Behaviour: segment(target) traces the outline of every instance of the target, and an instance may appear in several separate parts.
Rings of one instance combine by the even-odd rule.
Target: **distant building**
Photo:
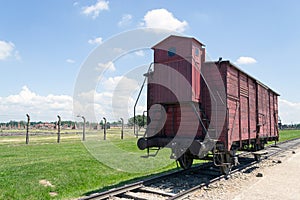
[[[46,122],[42,123],[36,124],[32,127],[36,129],[41,129],[45,130],[50,129],[55,129],[55,124]]]

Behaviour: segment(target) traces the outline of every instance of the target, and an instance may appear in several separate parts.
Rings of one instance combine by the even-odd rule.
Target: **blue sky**
[[[194,37],[206,45],[207,52],[211,59],[216,60],[220,57],[230,60],[244,70],[281,94],[280,101],[280,115],[284,123],[295,123],[300,122],[300,94],[298,90],[300,69],[297,61],[300,43],[300,4],[297,0],[279,1],[198,1],[140,1],[132,0],[126,1],[114,0],[63,1],[59,0],[37,1],[30,0],[24,1],[0,1],[0,68],[1,72],[0,109],[0,121],[19,120],[26,119],[25,113],[33,114],[33,121],[46,120],[56,120],[56,115],[60,114],[65,119],[74,119],[72,98],[77,77],[84,62],[97,46],[116,35],[126,31],[144,27],[167,28],[177,31],[182,34]],[[133,65],[149,63],[153,60],[150,51],[136,52],[136,59],[123,59],[121,64],[114,63],[115,73],[108,73],[104,83],[114,85],[119,80],[121,75],[120,71],[130,70]],[[109,98],[106,105],[98,103],[99,115],[108,115]],[[100,90],[95,96],[101,101],[105,91],[109,97],[109,91]]]

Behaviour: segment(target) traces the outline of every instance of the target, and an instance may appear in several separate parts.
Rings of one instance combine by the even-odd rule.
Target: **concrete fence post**
[[[105,117],[103,117],[104,123],[103,127],[104,126],[103,128],[104,130],[104,140],[106,140],[106,124],[107,122]]]
[[[27,114],[26,113],[27,119],[26,133],[26,144],[29,144],[29,134],[30,120],[30,116]]]
[[[58,114],[57,116],[58,118],[57,129],[58,127],[58,132],[57,143],[60,143],[60,136],[61,132],[60,134],[61,129],[60,131],[61,127],[61,118]]]
[[[122,118],[120,118],[122,123],[121,132],[121,139],[123,139],[124,131],[124,119]]]

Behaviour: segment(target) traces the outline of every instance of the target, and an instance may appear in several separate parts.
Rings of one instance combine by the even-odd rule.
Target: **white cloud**
[[[115,77],[111,77],[104,79],[101,83],[101,89],[82,93],[78,96],[83,103],[79,104],[78,99],[74,102],[73,97],[66,95],[56,95],[52,94],[44,95],[40,95],[30,90],[27,86],[23,86],[19,93],[3,97],[0,97],[0,121],[21,120],[26,120],[25,114],[29,114],[32,121],[57,121],[57,115],[61,116],[63,120],[74,120],[74,116],[81,114],[85,116],[88,121],[95,121],[94,117],[96,116],[96,121],[99,120],[99,116],[104,116],[108,118],[108,120],[118,120],[121,116],[126,120],[132,116],[132,108],[135,101],[136,95],[133,91],[137,92],[139,88],[138,81],[122,76],[117,76]],[[139,105],[137,108],[139,114],[146,108]],[[73,102],[77,105],[73,108]]]
[[[27,113],[31,116],[32,121],[40,121],[38,120],[47,121],[52,121],[56,120],[56,116],[59,114],[64,119],[72,119],[72,111],[73,101],[71,96],[65,95],[56,95],[50,94],[45,96],[39,95],[31,91],[27,86],[23,86],[21,90],[18,94],[10,95],[6,97],[0,97],[1,101],[0,102],[0,118],[3,122],[3,120],[24,120]]]
[[[114,72],[116,69],[113,62],[111,61],[107,62],[109,63],[98,63],[98,66],[96,67],[96,71],[98,71],[102,72],[104,70],[108,70],[112,72]]]
[[[4,60],[11,56],[12,56],[12,54],[14,50],[15,46],[12,42],[8,42],[2,41],[0,39],[0,60]]]
[[[135,51],[135,53],[137,56],[141,56],[141,57],[145,56],[145,54],[143,50],[138,50],[140,51]]]
[[[66,59],[66,62],[71,64],[75,63],[75,60],[71,59]]]
[[[119,54],[121,54],[127,51],[121,48],[115,47],[114,49],[113,47],[113,52]]]
[[[121,116],[126,120],[132,116],[133,107],[136,97],[134,92],[137,92],[139,88],[138,82],[136,80],[123,76],[117,76],[113,77],[104,78],[98,86],[97,91],[94,90],[86,92],[81,93],[79,96],[81,103],[76,106],[78,111],[78,112],[82,113],[87,116],[93,117],[94,114],[96,117],[103,116],[107,117],[110,120],[118,120]],[[145,108],[141,108],[139,105],[138,110],[140,114]]]
[[[134,79],[126,77],[127,76],[117,76],[115,77],[111,77],[107,79],[102,82],[103,83],[102,85],[107,91],[111,91],[113,95],[112,96],[111,100],[112,108],[112,116],[116,117],[116,118],[121,116],[125,119],[127,119],[132,116],[133,109],[132,108],[135,102],[136,98],[136,94],[140,88],[138,81]],[[141,113],[143,112],[138,112]]]
[[[74,113],[83,115],[85,116],[87,120],[97,121],[99,119],[99,115],[101,118],[105,116],[109,119],[107,120],[111,120],[112,114],[112,92],[103,91],[99,92],[96,92],[95,90],[91,90],[93,91],[84,92],[79,95],[80,101],[74,102],[76,103]]]
[[[136,80],[130,79],[124,76],[117,76],[113,77],[110,77],[105,79],[101,82],[103,87],[108,91],[118,90],[118,92],[121,91],[126,91],[133,90],[138,87],[138,84]]]
[[[61,116],[63,120],[74,120],[74,116],[81,114],[85,116],[88,121],[95,121],[94,117],[95,115],[98,121],[100,117],[106,116],[108,120],[118,120],[121,116],[126,120],[130,117],[132,117],[133,106],[135,101],[136,95],[133,91],[137,92],[139,88],[137,81],[123,76],[117,76],[115,77],[110,77],[102,81],[102,89],[98,91],[93,90],[93,91],[82,93],[79,97],[83,103],[75,102],[76,106],[75,111],[73,105],[73,97],[66,95],[56,95],[52,94],[44,95],[40,95],[30,90],[27,86],[23,86],[19,93],[0,98],[0,121],[21,120],[26,120],[25,114],[29,114],[31,118],[31,121],[57,121],[57,115]],[[138,105],[137,110],[139,114],[145,110],[145,106]],[[93,111],[93,114],[88,112]],[[142,95],[144,98],[145,94]]]
[[[102,0],[98,0],[98,2],[96,4],[89,6],[83,8],[82,13],[88,16],[91,15],[92,15],[92,19],[93,17],[94,19],[98,17],[100,12],[100,11],[109,10],[109,2],[107,1]]]
[[[102,38],[100,37],[99,37],[92,39],[88,40],[89,45],[90,44],[94,44],[99,45],[102,43]]]
[[[242,57],[240,57],[237,59],[236,64],[240,65],[245,64],[253,64],[257,62],[254,58],[250,57],[240,56]]]
[[[142,26],[149,28],[153,28],[166,29],[179,32],[184,32],[188,25],[189,24],[185,21],[180,21],[179,19],[175,18],[173,14],[167,10],[165,9],[153,9],[155,10],[148,11],[144,17],[143,20]]]
[[[132,21],[132,15],[128,14],[124,14],[122,17],[122,19],[118,22],[118,26],[120,27],[124,27],[130,25]]]
[[[280,98],[279,99],[279,115],[282,121],[282,123],[286,124],[295,123],[300,123],[300,102],[291,102],[287,100]]]

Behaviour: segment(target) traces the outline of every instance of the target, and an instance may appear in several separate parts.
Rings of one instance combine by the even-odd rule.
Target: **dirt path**
[[[230,178],[211,185],[198,191],[187,199],[200,199],[211,200],[215,199],[224,200],[242,200],[247,199],[264,200],[268,199],[275,200],[289,199],[290,200],[300,200],[300,148],[294,150],[295,154],[290,150],[271,160],[265,160],[258,164],[252,171],[241,173],[234,175]],[[257,177],[257,173],[261,173],[264,177]]]
[[[298,149],[297,154],[291,154],[287,159],[283,161],[283,163],[275,166],[270,169],[263,170],[263,177],[259,178],[260,179],[247,187],[242,188],[240,194],[235,197],[234,200],[251,199],[261,200],[270,199],[274,200],[277,199],[300,199],[300,149]]]

